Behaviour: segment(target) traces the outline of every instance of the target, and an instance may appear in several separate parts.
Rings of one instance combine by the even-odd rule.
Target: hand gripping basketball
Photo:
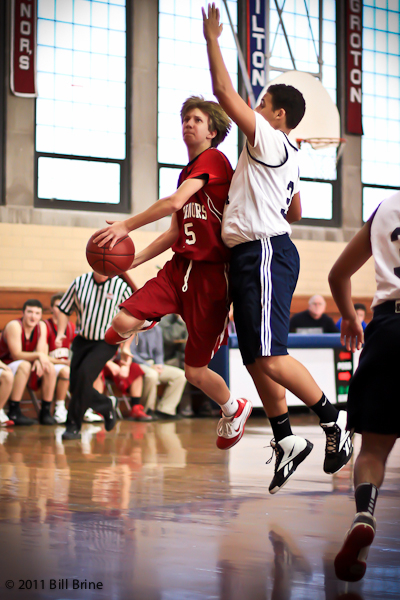
[[[100,247],[92,241],[98,235],[96,233],[92,235],[87,244],[86,251],[86,256],[89,264],[93,270],[102,275],[112,277],[120,274],[128,270],[131,266],[135,256],[135,249],[133,241],[128,235],[118,240],[111,251],[108,242],[104,247]]]

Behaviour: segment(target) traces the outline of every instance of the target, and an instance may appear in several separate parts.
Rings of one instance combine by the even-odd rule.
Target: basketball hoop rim
[[[324,148],[333,146],[337,148],[346,143],[346,138],[312,137],[306,138],[296,138],[296,142],[299,149],[302,143],[307,143],[311,145],[313,149]]]

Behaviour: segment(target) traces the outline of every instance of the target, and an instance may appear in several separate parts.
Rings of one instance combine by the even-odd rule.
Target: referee
[[[70,389],[71,397],[69,405],[66,429],[62,436],[63,440],[81,439],[80,429],[85,411],[90,407],[95,411],[103,415],[105,423],[105,428],[108,432],[115,426],[116,420],[115,406],[110,398],[100,393],[93,388],[93,383],[103,368],[106,362],[112,358],[116,352],[118,346],[110,345],[104,341],[104,335],[118,309],[119,304],[131,296],[132,292],[131,288],[123,278],[118,276],[108,278],[95,272],[90,272],[77,277],[63,296],[58,307],[60,311],[56,346],[61,346],[70,315],[74,308],[77,313],[77,334],[72,344],[72,356],[70,368]]]

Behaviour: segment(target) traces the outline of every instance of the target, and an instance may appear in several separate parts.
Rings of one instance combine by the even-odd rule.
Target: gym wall
[[[74,277],[88,270],[84,252],[87,240],[96,229],[104,226],[106,219],[125,219],[128,214],[38,208],[34,207],[35,181],[34,162],[35,100],[13,96],[9,90],[9,25],[11,0],[6,0],[5,76],[3,81],[5,92],[5,114],[3,139],[5,174],[3,186],[3,203],[0,207],[0,287],[64,289]],[[133,40],[130,58],[132,90],[131,111],[131,184],[130,195],[131,213],[135,214],[145,209],[158,198],[157,140],[157,0],[131,0],[131,18],[128,28]],[[342,224],[340,228],[294,226],[293,237],[301,255],[301,273],[296,295],[329,294],[327,276],[331,266],[347,242],[361,226],[361,164],[360,137],[349,135],[342,161]],[[372,299],[374,291],[373,265],[370,260],[356,277],[354,283],[354,295]],[[157,270],[171,254],[166,253],[131,273],[136,284],[141,285],[156,274]],[[166,221],[135,232],[132,236],[138,251],[152,241],[168,225]]]

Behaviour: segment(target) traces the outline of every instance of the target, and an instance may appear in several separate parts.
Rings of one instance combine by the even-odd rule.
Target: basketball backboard
[[[311,74],[295,70],[286,72],[271,80],[261,93],[257,101],[257,105],[270,85],[283,83],[295,87],[303,94],[306,104],[306,111],[302,120],[298,126],[290,132],[289,137],[291,141],[315,139],[329,140],[333,141],[324,145],[340,145],[340,118],[338,109],[326,89],[318,79]],[[315,148],[322,147],[316,143],[310,143]],[[338,140],[336,144],[333,140]]]

